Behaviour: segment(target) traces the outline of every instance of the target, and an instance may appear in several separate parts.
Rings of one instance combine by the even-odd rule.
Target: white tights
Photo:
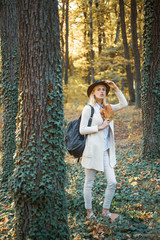
[[[108,151],[105,151],[104,154],[104,173],[105,177],[107,180],[107,187],[105,191],[105,197],[104,199],[103,208],[109,209],[116,189],[116,184],[117,184],[115,176],[114,168],[111,167],[109,163],[109,158]],[[92,209],[92,189],[94,182],[95,176],[97,171],[93,169],[85,169],[85,179],[84,190],[84,194],[85,208],[88,209]]]

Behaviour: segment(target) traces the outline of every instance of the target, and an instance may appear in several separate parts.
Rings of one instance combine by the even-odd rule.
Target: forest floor
[[[117,181],[117,189],[111,207],[111,212],[117,213],[121,216],[112,223],[110,220],[101,217],[102,208],[105,188],[106,188],[106,181],[102,173],[97,173],[93,189],[93,209],[97,219],[87,220],[86,217],[86,212],[84,208],[83,192],[84,176],[84,170],[78,162],[68,154],[66,154],[65,159],[67,172],[66,185],[66,191],[68,218],[68,223],[70,230],[71,239],[77,240],[92,239],[128,240],[137,239],[145,240],[149,239],[158,240],[160,235],[160,216],[158,212],[158,203],[160,198],[159,193],[159,181],[158,176],[160,169],[160,165],[158,165],[158,160],[147,159],[143,160],[141,158],[142,142],[142,129],[141,110],[137,109],[133,106],[129,106],[129,107],[115,114],[115,132],[116,146],[117,164],[115,169]],[[13,231],[13,227],[14,205],[9,194],[1,187],[0,194],[0,239],[12,239],[11,234]],[[65,119],[69,121],[76,118],[80,115],[80,111],[66,109],[65,112]]]
[[[115,130],[117,164],[115,170],[117,181],[117,189],[111,207],[111,212],[117,213],[121,216],[113,223],[109,220],[101,217],[102,208],[104,196],[104,192],[106,187],[106,181],[102,173],[97,173],[93,189],[93,210],[96,216],[96,219],[88,220],[85,218],[86,214],[84,207],[83,193],[84,175],[84,170],[79,163],[68,154],[66,156],[68,180],[67,193],[67,207],[69,211],[68,218],[72,239],[76,240],[89,239],[100,239],[123,240],[139,239],[143,240],[151,239],[155,240],[160,239],[160,215],[158,212],[158,203],[160,199],[159,180],[160,165],[158,165],[158,160],[147,159],[143,160],[141,158],[142,144],[142,121],[141,110],[137,109],[133,106],[127,106],[129,107],[116,113],[114,122]],[[75,116],[79,116],[81,112],[73,112],[67,110],[65,115],[67,120],[72,120]]]

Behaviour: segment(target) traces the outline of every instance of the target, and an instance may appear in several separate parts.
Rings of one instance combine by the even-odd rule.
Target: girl
[[[111,104],[111,109],[115,112],[127,106],[128,105],[126,99],[123,94],[116,85],[113,81],[104,81],[98,80],[92,84],[88,87],[87,94],[89,98],[89,104],[94,107],[94,113],[92,121],[92,125],[88,128],[88,121],[90,117],[91,113],[91,107],[88,105],[85,106],[82,112],[80,127],[80,133],[87,136],[85,148],[82,157],[82,165],[85,169],[84,199],[85,203],[85,207],[87,211],[87,218],[95,217],[95,216],[92,210],[92,189],[94,181],[95,176],[97,171],[103,171],[107,181],[107,187],[105,192],[105,196],[103,205],[102,216],[110,218],[114,221],[118,216],[118,214],[114,214],[109,211],[112,200],[113,199],[116,187],[116,181],[114,169],[116,162],[115,152],[114,131],[113,121],[110,121],[110,119],[103,120],[100,113],[100,109],[107,105],[105,100],[110,88],[114,89],[118,99],[120,103],[116,104]]]

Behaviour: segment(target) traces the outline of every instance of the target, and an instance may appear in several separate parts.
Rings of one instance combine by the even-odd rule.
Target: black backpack
[[[65,139],[66,147],[69,153],[79,160],[83,153],[85,146],[86,139],[87,135],[81,135],[79,131],[80,123],[81,119],[81,115],[79,118],[79,119],[74,120],[68,123],[67,127],[67,131]],[[91,115],[88,122],[88,126],[91,126],[93,114],[94,114],[94,108],[90,105],[89,105],[91,108]]]

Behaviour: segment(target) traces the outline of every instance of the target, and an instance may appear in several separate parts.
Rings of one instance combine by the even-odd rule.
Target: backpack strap
[[[91,108],[91,115],[88,122],[88,126],[91,126],[92,122],[93,114],[94,114],[94,110],[93,106],[92,106],[89,104],[88,104]]]
[[[88,122],[88,126],[91,126],[92,122],[92,119],[94,114],[94,110],[93,106],[92,106],[89,104],[88,104],[91,108],[91,115]],[[78,163],[80,159],[80,156],[77,161]],[[81,116],[80,117],[81,119]]]

